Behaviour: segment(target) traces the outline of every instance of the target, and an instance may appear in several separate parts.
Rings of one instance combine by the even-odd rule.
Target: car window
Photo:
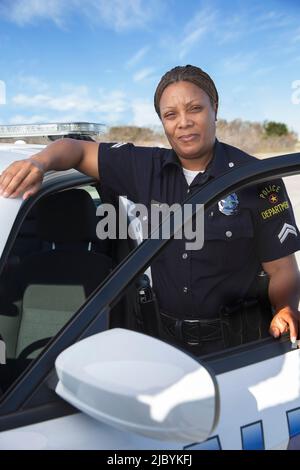
[[[300,229],[300,175],[294,175],[292,176],[286,177],[283,179],[286,186],[289,197],[292,205],[297,227]],[[297,251],[295,255],[297,261],[298,267],[300,270],[300,251]]]
[[[33,359],[37,357],[52,337],[58,333],[90,295],[110,273],[113,263],[109,245],[103,240],[99,240],[96,235],[96,227],[97,223],[96,210],[100,203],[99,193],[94,186],[88,185],[59,192],[46,197],[34,206],[23,222],[0,278],[0,333],[6,345],[6,365],[1,365],[0,387],[3,392],[8,388]]]
[[[190,246],[179,237],[166,245],[152,262],[153,289],[157,296],[160,310],[159,323],[160,334],[163,338],[180,346],[183,338],[188,350],[196,355],[209,354],[217,351],[217,342],[221,349],[226,349],[271,338],[269,332],[269,327],[275,312],[268,295],[269,277],[262,265],[294,253],[299,267],[300,263],[299,239],[300,215],[300,175],[253,184],[233,193],[226,195],[206,210],[198,226],[196,219],[185,235],[194,233],[194,238]],[[201,333],[203,337],[212,335],[216,330],[216,337],[211,349],[204,347],[201,351]],[[161,205],[152,209],[164,213],[169,210]],[[196,246],[196,238],[203,247],[199,250]],[[140,219],[140,224],[146,217],[144,213]],[[184,217],[183,210],[180,217]]]

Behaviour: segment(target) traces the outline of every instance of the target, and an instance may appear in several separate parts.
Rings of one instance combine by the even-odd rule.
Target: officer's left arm
[[[270,277],[269,290],[269,299],[275,310],[275,314],[270,326],[270,332],[274,337],[278,337],[289,330],[292,343],[298,337],[299,315],[298,309],[299,297],[299,273],[294,253],[300,249],[300,234],[295,219],[291,202],[288,196],[283,180],[279,179],[260,185],[256,197],[256,228],[255,232],[257,251],[263,267]]]
[[[273,261],[262,263],[264,271],[268,273],[270,279],[269,286],[269,295],[270,301],[275,310],[275,314],[270,325],[270,334],[276,338],[289,330],[291,340],[294,344],[298,336],[300,320],[300,315],[298,308],[300,293],[300,278],[296,260],[294,255],[290,255]]]

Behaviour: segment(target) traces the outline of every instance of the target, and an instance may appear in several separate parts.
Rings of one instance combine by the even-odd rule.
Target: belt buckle
[[[200,327],[201,322],[197,319],[185,319],[184,321],[183,319],[183,324],[187,323],[188,324],[199,324]],[[200,339],[200,335],[199,336],[199,340],[197,341],[188,341],[187,339],[186,344],[187,344],[191,346],[199,346],[201,343]],[[200,333],[200,331],[198,332]]]
[[[187,319],[183,320],[184,324],[185,322],[190,323],[199,323],[200,325],[200,320],[196,319]]]

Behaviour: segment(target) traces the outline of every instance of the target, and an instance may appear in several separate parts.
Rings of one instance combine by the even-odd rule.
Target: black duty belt
[[[220,340],[223,339],[221,323],[220,319],[178,319],[164,312],[160,311],[161,321],[163,329],[168,334],[175,338],[179,341],[187,344],[190,346],[197,346],[204,343]]]

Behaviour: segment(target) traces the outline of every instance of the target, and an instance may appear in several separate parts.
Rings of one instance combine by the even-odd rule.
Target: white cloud
[[[179,45],[179,55],[180,59],[183,59],[194,45],[209,31],[215,29],[217,17],[217,12],[211,9],[205,8],[198,12],[192,20],[187,23],[184,29],[184,35]]]
[[[261,67],[255,68],[255,69],[253,73],[253,77],[260,77],[268,75],[269,75],[277,68],[274,66],[267,66],[265,67]]]
[[[17,106],[29,108],[35,108],[52,110],[62,112],[73,110],[83,112],[116,112],[121,113],[125,108],[125,94],[121,91],[115,91],[103,93],[98,99],[91,98],[88,88],[84,86],[78,87],[66,87],[70,89],[65,93],[63,93],[59,96],[50,94],[42,94],[28,95],[20,93],[12,98],[12,103]]]
[[[10,124],[27,124],[40,123],[44,123],[51,122],[50,118],[48,116],[44,115],[37,115],[27,116],[20,114],[18,114],[9,119]]]
[[[241,35],[242,34],[241,31],[235,30],[230,30],[226,31],[221,31],[218,33],[217,31],[218,41],[218,45],[223,45],[237,40]]]
[[[180,46],[181,50],[180,49],[179,57],[182,58],[188,53],[191,48],[207,31],[207,27],[205,25],[201,25],[203,26],[200,26],[191,33],[190,33],[185,37]]]
[[[0,105],[5,105],[6,103],[6,83],[4,81],[0,80]]]
[[[293,15],[288,12],[288,9],[284,9],[270,10],[263,4],[254,3],[246,10],[240,11],[232,17],[222,19],[221,27],[216,29],[216,34],[219,39],[218,44],[222,45],[226,42],[226,38],[238,40],[239,37],[253,37],[255,43],[260,35],[262,39],[262,44],[265,52],[281,50],[281,53],[287,54],[289,45],[295,44],[300,38],[299,17],[296,13]],[[285,47],[281,47],[284,43]]]
[[[149,101],[143,100],[134,100],[132,104],[133,120],[132,124],[138,126],[142,127],[151,126],[160,126],[161,123],[154,109],[153,103]]]
[[[296,42],[300,41],[300,28],[296,30],[295,33],[295,34],[292,38],[292,42]]]
[[[21,74],[20,74],[18,78],[18,80],[22,88],[26,88],[33,89],[37,92],[44,92],[49,89],[49,85],[39,78],[39,77]]]
[[[218,27],[214,27],[214,33],[217,39],[217,44],[222,46],[234,41],[237,41],[238,38],[247,33],[247,28],[248,18],[243,14],[238,13],[228,18],[221,18],[222,25],[220,28],[220,17],[218,20]]]
[[[0,17],[2,16],[20,25],[30,23],[35,19],[50,19],[59,26],[63,26],[63,17],[68,9],[68,2],[65,0],[49,0],[45,1],[35,0],[4,0],[0,6]]]
[[[154,2],[150,0],[148,2],[141,0],[92,0],[90,3],[94,6],[102,20],[108,25],[113,25],[116,31],[120,31],[132,28],[133,27],[140,27],[145,25],[153,16],[152,6]]]
[[[23,25],[34,22],[37,20],[46,19],[54,22],[58,27],[66,27],[68,17],[74,13],[87,17],[90,22],[94,23],[101,22],[117,32],[133,28],[144,27],[154,18],[158,16],[161,9],[159,0],[66,0],[2,0],[0,4],[0,16],[18,24]]]
[[[272,29],[279,29],[286,28],[290,26],[294,23],[295,18],[287,14],[280,11],[271,10],[263,13],[256,17],[254,25],[254,31],[262,31]]]
[[[150,77],[149,76],[154,72],[154,69],[149,67],[148,68],[144,68],[140,70],[134,74],[133,79],[136,82],[138,82]]]
[[[128,68],[130,68],[136,65],[146,54],[149,51],[150,47],[148,46],[144,46],[146,47],[141,48],[127,61],[126,66]]]
[[[32,94],[20,93],[14,96],[11,101],[15,108],[26,111],[31,110],[35,113],[32,119],[40,121],[40,114],[46,113],[45,122],[62,121],[94,120],[97,122],[118,122],[124,112],[129,108],[125,97],[125,93],[121,90],[115,90],[111,91],[103,90],[98,90],[98,92],[92,92],[85,85],[79,86],[73,86],[69,84],[65,84],[60,87],[60,92],[50,93],[52,92]],[[16,118],[23,117],[19,113]],[[25,115],[24,120],[28,120]]]
[[[256,56],[256,53],[250,53],[246,54],[238,53],[234,55],[223,59],[222,64],[222,70],[227,73],[233,74],[237,74],[242,73],[249,69],[250,66],[254,64]]]

